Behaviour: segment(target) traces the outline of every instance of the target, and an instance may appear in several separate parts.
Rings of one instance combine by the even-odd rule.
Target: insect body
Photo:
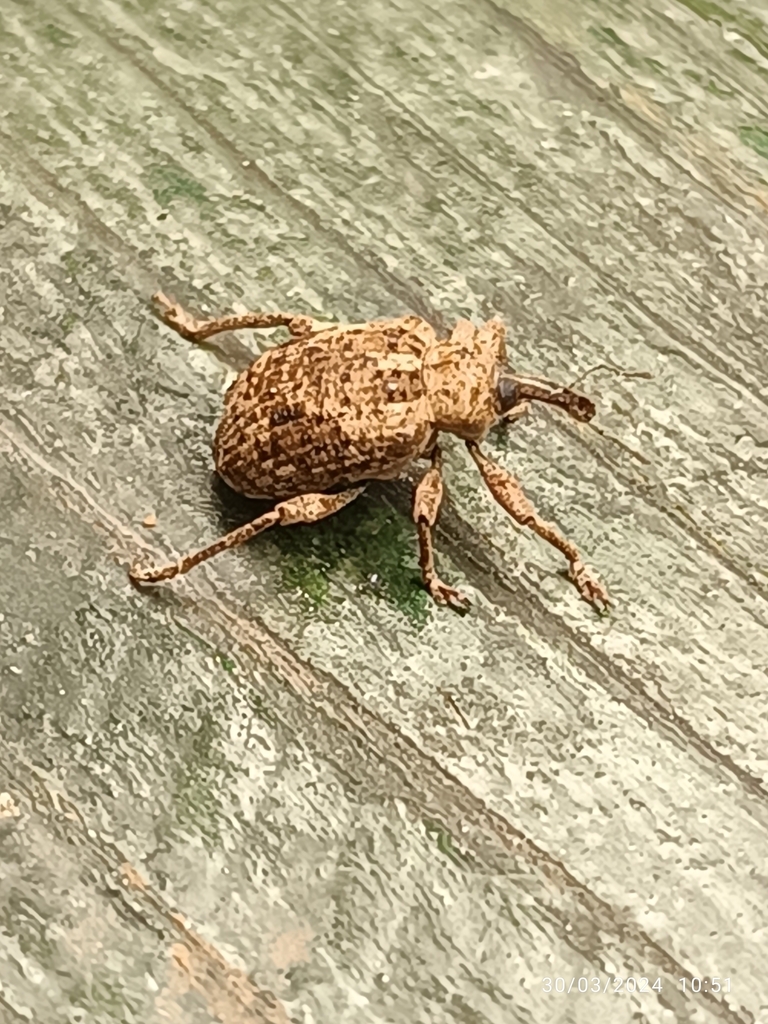
[[[513,476],[482,454],[478,444],[494,423],[522,415],[531,399],[561,406],[577,419],[589,420],[595,406],[584,396],[546,381],[512,374],[505,366],[504,325],[495,318],[477,329],[468,321],[459,321],[448,339],[438,339],[430,324],[415,316],[346,326],[321,324],[308,317],[288,314],[252,313],[199,322],[160,293],[155,298],[164,322],[189,340],[200,341],[225,330],[287,326],[293,339],[263,354],[239,375],[226,394],[224,413],[214,438],[216,471],[234,489],[250,497],[280,499],[274,509],[201,550],[159,569],[132,568],[131,577],[136,583],[155,583],[181,574],[223,550],[241,544],[270,526],[315,521],[335,512],[360,494],[366,481],[396,478],[415,460],[428,457],[432,464],[415,489],[413,513],[418,529],[422,578],[435,601],[462,606],[467,598],[440,580],[435,572],[432,535],[443,493],[438,435],[446,431],[463,438],[493,496],[515,518],[561,550],[570,563],[570,576],[585,600],[607,604],[605,588],[587,571],[576,548],[549,524],[540,519]]]

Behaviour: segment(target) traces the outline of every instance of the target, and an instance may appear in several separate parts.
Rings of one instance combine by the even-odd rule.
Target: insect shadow
[[[306,610],[317,610],[328,606],[331,599],[331,576],[344,572],[358,589],[390,603],[417,624],[424,624],[429,618],[430,599],[422,586],[414,550],[415,527],[410,518],[386,501],[387,493],[394,490],[398,506],[410,490],[408,483],[397,481],[383,483],[373,481],[361,496],[331,516],[314,523],[277,527],[258,537],[249,546],[270,545],[281,554],[277,564],[283,588],[300,594]],[[221,534],[237,528],[272,508],[276,502],[247,498],[231,489],[217,474],[212,474],[212,489]]]

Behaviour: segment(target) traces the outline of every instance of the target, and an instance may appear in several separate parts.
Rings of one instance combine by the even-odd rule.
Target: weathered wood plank
[[[766,289],[766,8],[760,5],[532,3],[365,5],[216,3],[56,5],[41,1],[0,11],[3,87],[10,100],[0,139],[3,282],[1,448],[3,780],[22,813],[2,827],[0,1005],[22,1019],[123,1019],[352,1021],[759,1020],[764,1007],[766,743],[766,361],[761,335]],[[221,358],[193,349],[151,321],[145,299],[159,284],[206,308],[285,307],[353,320],[415,310],[443,327],[459,316],[505,315],[515,365],[572,380],[599,363],[617,368],[592,375],[601,433],[542,413],[489,440],[488,451],[517,471],[540,507],[581,544],[616,596],[611,618],[598,620],[565,583],[556,557],[513,527],[485,494],[459,446],[447,446],[449,494],[439,534],[442,573],[472,594],[476,607],[464,620],[432,608],[418,588],[407,484],[379,487],[329,522],[266,537],[150,597],[132,592],[123,571],[137,551],[183,551],[253,513],[211,486],[208,440],[231,364],[276,337],[228,343]],[[616,974],[664,978],[662,996],[547,996],[542,978]],[[728,995],[682,995],[677,979],[687,973],[732,977]],[[124,859],[151,885],[125,887]],[[139,526],[149,508],[159,515],[156,531]]]

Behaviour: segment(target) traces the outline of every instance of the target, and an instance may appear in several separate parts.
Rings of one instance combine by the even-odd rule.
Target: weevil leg
[[[437,603],[450,605],[458,609],[465,609],[471,602],[457,590],[443,583],[436,574],[434,559],[433,532],[443,495],[443,486],[441,468],[441,455],[439,447],[435,446],[431,455],[431,466],[414,489],[413,508],[413,517],[417,525],[419,539],[420,553],[419,561],[424,585],[432,597]]]
[[[583,598],[599,607],[610,605],[606,589],[586,567],[576,546],[568,540],[551,524],[542,519],[524,493],[518,480],[483,454],[476,442],[468,441],[467,446],[489,489],[497,502],[519,523],[530,528],[537,534],[564,554],[570,565],[569,576]]]
[[[220,332],[244,329],[260,329],[284,326],[288,328],[291,334],[298,337],[307,335],[324,325],[308,316],[285,313],[251,312],[220,317],[208,320],[199,320],[195,318],[179,304],[173,302],[160,291],[153,296],[153,301],[161,319],[186,339],[195,342],[201,342]]]
[[[129,573],[130,579],[137,584],[158,583],[186,573],[199,564],[226,550],[240,545],[272,526],[315,522],[336,512],[356,498],[366,488],[358,487],[334,494],[313,493],[282,501],[272,510],[220,538],[211,545],[182,557],[176,562],[157,568],[145,568],[134,564]]]

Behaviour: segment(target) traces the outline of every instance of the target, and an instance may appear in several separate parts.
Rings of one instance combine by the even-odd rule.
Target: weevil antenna
[[[581,383],[590,375],[601,370],[605,370],[614,376],[620,376],[627,379],[653,379],[654,375],[650,371],[634,370],[627,370],[605,363],[601,363],[588,369],[568,386],[572,388]]]
[[[504,396],[507,392],[515,394],[515,405],[532,400],[554,405],[563,409],[575,419],[584,422],[591,420],[596,411],[593,401],[570,388],[542,378],[508,373],[504,372],[500,375],[498,389],[504,413]]]

